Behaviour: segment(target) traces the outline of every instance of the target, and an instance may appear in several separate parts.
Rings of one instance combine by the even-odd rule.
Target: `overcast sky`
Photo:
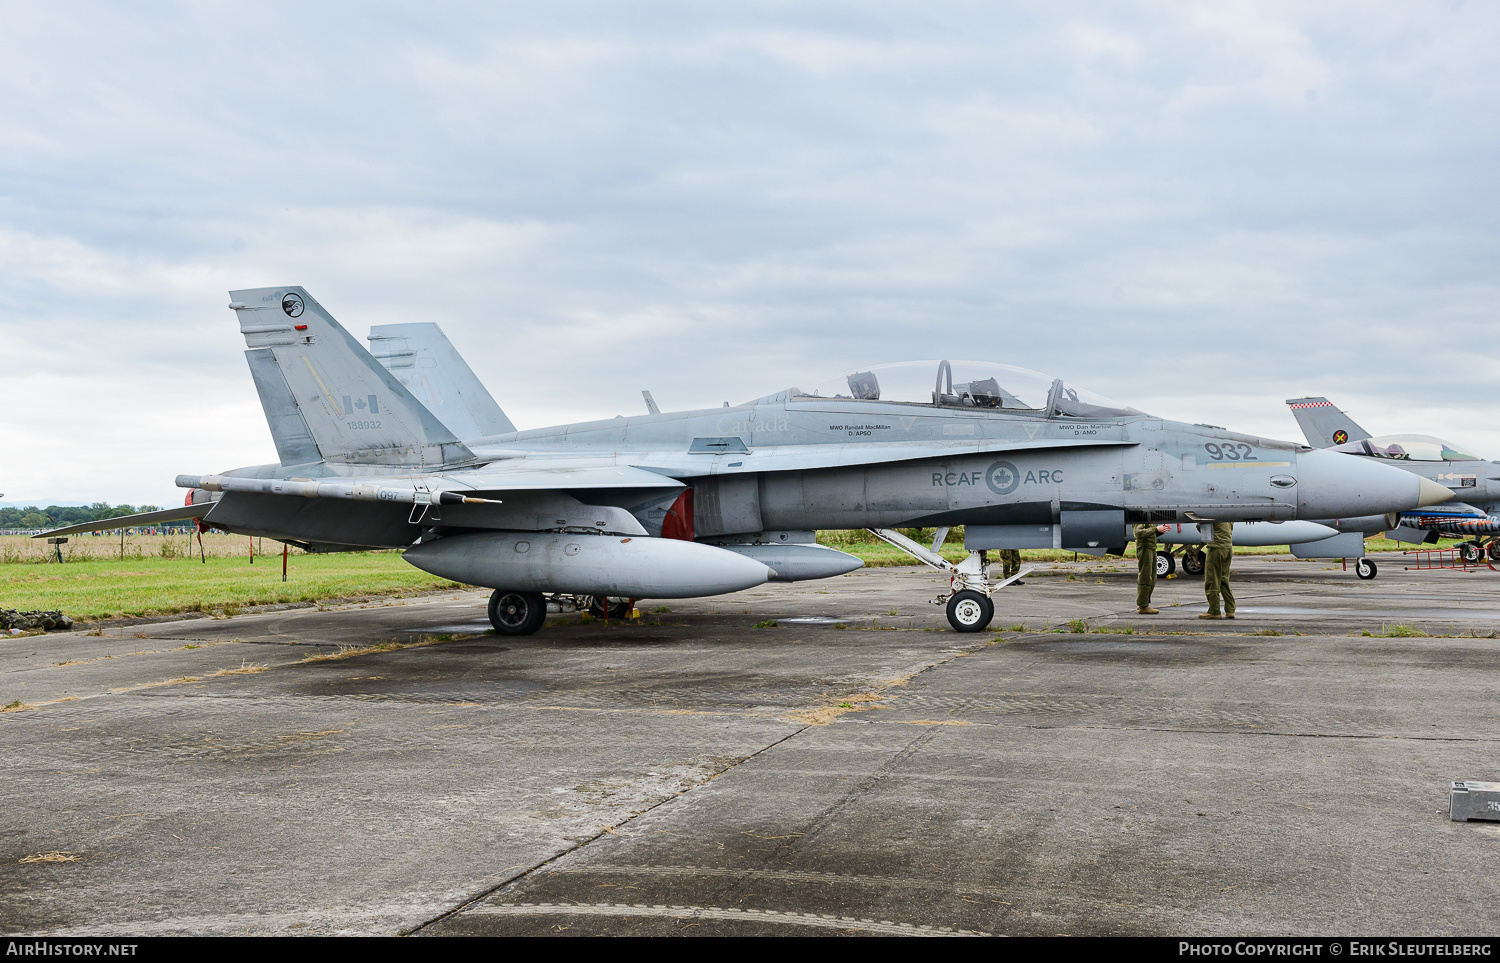
[[[172,477],[276,460],[227,299],[228,288],[302,283],[358,338],[380,322],[438,321],[520,428],[643,411],[642,387],[667,410],[734,402],[873,362],[941,357],[1002,361],[1054,373],[1155,414],[1300,439],[1284,399],[1325,393],[1371,430],[1432,432],[1500,458],[1497,239],[1500,7],[1492,3],[860,3],[2,4],[0,19],[0,489],[6,502],[42,499],[178,504]]]

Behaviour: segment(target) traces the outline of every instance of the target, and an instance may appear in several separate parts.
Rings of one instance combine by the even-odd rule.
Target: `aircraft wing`
[[[657,473],[603,462],[543,465],[521,463],[520,459],[479,468],[428,474],[374,475],[295,480],[216,475],[177,477],[177,485],[222,493],[204,522],[230,531],[282,538],[293,530],[305,541],[366,546],[406,547],[427,527],[530,530],[577,529],[645,536],[641,523],[626,508],[589,504],[575,496],[587,490],[640,490],[642,502],[673,498],[684,483]]]
[[[722,452],[707,449],[701,452],[612,452],[608,454],[503,452],[507,456],[477,468],[418,474],[366,474],[315,479],[272,479],[225,475],[177,475],[177,487],[214,491],[409,504],[475,504],[502,500],[483,497],[508,493],[606,489],[678,489],[686,486],[677,478],[709,475]],[[739,473],[833,468],[985,453],[1087,446],[1122,446],[1136,443],[1092,438],[1055,440],[889,443],[766,447],[736,455],[719,470]]]
[[[33,538],[65,535],[78,533],[148,526],[166,522],[201,518],[211,510],[213,504],[205,503],[82,523],[37,534]]]
[[[297,530],[305,540],[343,544],[407,546],[427,527],[522,530],[581,529],[632,535],[647,534],[637,518],[627,508],[585,503],[587,490],[638,490],[637,507],[672,499],[686,484],[678,479],[706,476],[720,463],[719,474],[835,468],[997,452],[1088,446],[1121,446],[1135,443],[1091,438],[1056,440],[873,443],[759,448],[755,453],[728,454],[695,444],[704,451],[525,453],[514,450],[486,452],[487,456],[505,455],[483,466],[428,473],[372,474],[295,480],[224,475],[177,476],[178,486],[224,493],[204,521],[234,532],[280,537]]]
[[[1114,439],[1079,438],[1022,440],[987,439],[972,441],[884,442],[820,445],[759,446],[748,452],[716,451],[704,444],[705,451],[621,453],[619,458],[637,466],[676,477],[692,477],[713,474],[839,468],[913,460],[1018,451],[1084,447],[1133,446],[1136,442]],[[712,442],[720,439],[697,439]],[[710,456],[724,454],[722,459]]]
[[[577,459],[531,462],[521,459],[503,461],[474,469],[424,474],[357,475],[311,479],[271,479],[224,475],[177,475],[177,487],[200,488],[210,491],[417,504],[457,504],[466,499],[484,500],[483,495],[522,491],[641,488],[682,488],[683,483],[656,473],[599,459]]]

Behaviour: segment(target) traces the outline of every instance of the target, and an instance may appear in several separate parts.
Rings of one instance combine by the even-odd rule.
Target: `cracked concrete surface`
[[[928,601],[942,584],[923,570],[891,569],[688,602],[627,625],[557,620],[526,640],[484,635],[484,592],[318,610],[300,609],[0,640],[0,702],[31,707],[0,714],[0,929],[9,934],[769,934],[773,933],[1480,934],[1495,929],[1487,870],[1500,843],[1500,825],[1450,823],[1445,810],[1450,779],[1497,779],[1499,639],[1465,637],[1496,630],[1492,573],[1407,573],[1385,563],[1376,582],[1360,582],[1325,563],[1236,559],[1239,621],[1203,623],[1200,585],[1180,578],[1159,585],[1160,618],[1136,617],[1130,567],[1106,563],[1066,564],[1000,594],[994,634],[956,635]],[[1075,618],[1104,631],[1055,633]],[[1385,637],[1398,622],[1430,637]]]

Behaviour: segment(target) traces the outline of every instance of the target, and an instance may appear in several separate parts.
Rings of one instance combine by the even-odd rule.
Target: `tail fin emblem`
[[[1333,433],[1332,439],[1336,445],[1342,445],[1348,441],[1348,434],[1344,429],[1339,429]]]
[[[295,293],[287,293],[283,298],[281,302],[282,309],[289,317],[294,318],[300,317],[303,313],[304,309],[304,303],[301,297]]]

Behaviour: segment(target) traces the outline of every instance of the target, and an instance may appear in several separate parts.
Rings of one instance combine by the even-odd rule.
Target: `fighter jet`
[[[478,417],[503,418],[498,405],[437,324],[425,323],[376,326],[368,337],[375,357],[461,438],[488,432],[474,430]],[[1364,534],[1341,532],[1338,528],[1310,521],[1241,522],[1234,532],[1236,546],[1289,546],[1298,557],[1334,558],[1353,557],[1357,574],[1362,580],[1376,577],[1377,563],[1364,557]],[[1188,575],[1202,576],[1205,559],[1197,548],[1211,541],[1211,523],[1177,523],[1167,524],[1167,532],[1157,537],[1162,548],[1155,556],[1159,577],[1175,573],[1179,561]],[[1117,547],[1084,547],[1084,554],[1123,554],[1132,537],[1128,523]],[[930,550],[915,550],[920,560],[942,569],[936,551],[946,539],[946,529],[941,529]],[[649,391],[642,392],[649,414],[661,413]],[[911,551],[911,543],[893,542],[887,532],[881,536],[904,550]]]
[[[1427,508],[1400,513],[1399,524],[1386,524],[1372,529],[1370,525],[1383,519],[1350,520],[1355,527],[1361,525],[1371,534],[1383,530],[1393,539],[1411,543],[1436,542],[1440,535],[1467,539],[1458,550],[1467,561],[1477,561],[1487,553],[1491,560],[1500,560],[1500,515],[1493,514],[1500,509],[1500,462],[1487,461],[1437,437],[1415,434],[1398,434],[1373,437],[1324,397],[1290,398],[1287,402],[1311,446],[1381,462],[1403,469],[1447,487],[1458,500],[1444,505],[1440,511]]]
[[[460,439],[300,286],[231,291],[248,361],[280,461],[211,474],[177,476],[189,504],[175,512],[221,530],[308,545],[401,548],[411,564],[448,579],[493,588],[488,614],[498,634],[527,635],[541,627],[549,610],[592,600],[696,597],[738,591],[768,582],[830,577],[859,567],[859,559],[815,543],[816,530],[868,528],[951,576],[942,602],[956,631],[981,631],[994,615],[986,551],[1001,548],[1092,548],[1117,544],[1127,522],[1275,521],[1405,511],[1451,498],[1446,487],[1371,459],[1355,459],[1290,443],[1157,418],[1056,378],[1005,364],[944,360],[872,366],[821,382],[785,388],[731,407],[653,414]],[[964,525],[967,559],[954,565],[891,529]]]

